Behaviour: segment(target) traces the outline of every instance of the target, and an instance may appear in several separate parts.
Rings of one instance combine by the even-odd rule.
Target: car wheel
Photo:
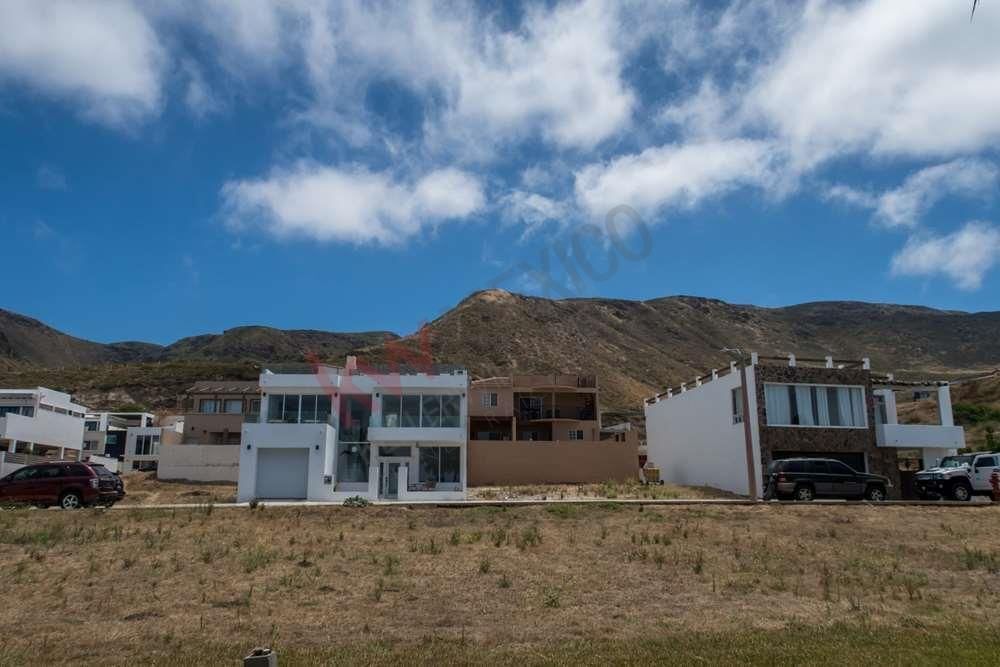
[[[952,491],[952,498],[957,501],[964,502],[971,500],[971,489],[966,484],[958,483],[953,486]]]
[[[873,502],[881,502],[886,500],[886,491],[882,486],[872,485],[866,490],[865,495],[866,500]]]
[[[796,488],[794,494],[794,500],[799,501],[807,502],[813,500],[815,496],[814,491],[812,487],[803,485]]]
[[[82,501],[79,494],[71,491],[62,495],[59,502],[59,506],[63,509],[71,510],[80,508],[82,505]]]

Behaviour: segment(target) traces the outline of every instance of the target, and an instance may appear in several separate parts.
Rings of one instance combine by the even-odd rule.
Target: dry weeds
[[[0,645],[0,662],[167,661],[175,654],[206,663],[262,644],[297,653],[304,662],[327,657],[371,661],[493,658],[500,661],[532,655],[567,661],[584,646],[614,647],[616,660],[640,659],[659,642],[725,636],[738,656],[744,635],[749,647],[763,636],[829,636],[832,647],[854,633],[899,634],[907,642],[954,634],[957,625],[995,634],[1000,606],[1000,507],[950,508],[891,506],[626,506],[595,502],[587,505],[455,508],[208,508],[59,511],[23,510],[0,512],[0,580],[11,625]]]

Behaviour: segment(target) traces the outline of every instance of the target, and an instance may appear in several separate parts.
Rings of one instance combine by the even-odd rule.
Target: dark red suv
[[[101,496],[99,475],[88,465],[83,463],[57,461],[49,463],[30,464],[17,470],[0,479],[0,502],[10,502],[25,503],[45,506],[58,505],[65,509],[72,509],[93,504],[99,500]]]

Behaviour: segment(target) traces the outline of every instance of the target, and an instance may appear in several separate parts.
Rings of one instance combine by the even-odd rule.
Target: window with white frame
[[[461,396],[432,394],[414,395],[384,394],[382,398],[382,423],[384,427],[393,428],[397,427],[410,428],[420,427],[429,428],[439,427],[454,428],[461,426]]]
[[[583,430],[569,430],[568,435],[570,441],[577,440],[584,440],[584,434]]]
[[[863,388],[855,386],[841,386],[765,383],[765,406],[768,425],[785,426],[860,428],[867,428],[867,423],[865,397]]]
[[[499,396],[497,392],[485,392],[481,395],[482,407],[485,408],[493,408],[498,407],[499,403]]]
[[[426,483],[459,483],[461,479],[460,452],[460,447],[420,447],[419,452],[419,481]]]
[[[147,456],[156,455],[160,439],[160,435],[136,435],[134,453],[137,456]]]
[[[302,423],[306,424],[315,423],[327,423],[331,412],[331,396],[324,394],[319,395],[311,394],[302,395],[294,394],[270,394],[268,398],[268,407],[267,422],[272,423]]]
[[[738,424],[742,423],[744,418],[743,409],[743,392],[742,387],[736,387],[731,390],[732,424]]]

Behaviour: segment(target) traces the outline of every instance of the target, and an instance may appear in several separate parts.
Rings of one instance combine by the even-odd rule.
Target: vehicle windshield
[[[949,456],[942,459],[939,465],[942,468],[956,468],[971,464],[972,458],[971,456]]]

